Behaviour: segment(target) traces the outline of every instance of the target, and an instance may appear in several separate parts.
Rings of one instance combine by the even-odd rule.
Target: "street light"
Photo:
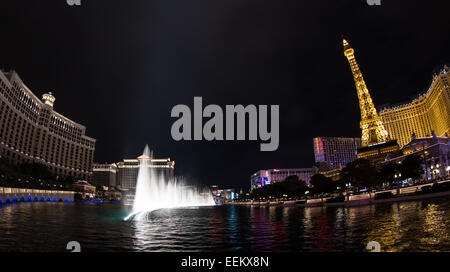
[[[401,177],[401,173],[396,174],[394,176],[395,180],[395,184],[396,182],[398,186],[396,187],[400,187],[399,180]]]

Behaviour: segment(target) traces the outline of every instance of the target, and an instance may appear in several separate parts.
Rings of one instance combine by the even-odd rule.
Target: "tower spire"
[[[358,96],[359,103],[361,114],[361,118],[360,127],[362,131],[362,146],[366,146],[374,144],[386,142],[388,139],[388,134],[382,122],[381,118],[378,114],[375,108],[366,85],[358,65],[354,54],[354,50],[346,39],[343,36],[343,42],[344,54],[348,60],[352,71]]]

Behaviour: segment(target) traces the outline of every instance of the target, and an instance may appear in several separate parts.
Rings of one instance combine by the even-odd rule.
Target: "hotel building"
[[[349,163],[357,159],[357,151],[361,146],[361,139],[359,138],[328,137],[318,137],[313,139],[313,144],[315,159],[316,164],[325,163],[329,171],[330,170],[337,169],[345,166]]]
[[[121,162],[116,163],[117,167],[117,180],[116,185],[122,190],[130,190],[134,191],[136,188],[138,174],[140,165],[140,161],[145,160],[149,160],[148,167],[152,168],[156,170],[156,174],[163,176],[165,180],[174,180],[174,170],[175,162],[170,160],[170,158],[164,159],[156,159],[147,157],[143,155],[135,159],[125,159]]]
[[[402,147],[401,151],[403,155],[384,161],[383,164],[400,163],[409,155],[416,155],[421,157],[424,162],[422,166],[424,171],[423,173],[426,180],[433,179],[448,179],[450,176],[450,137],[439,137],[434,134],[432,136],[419,138],[413,134],[410,142]]]
[[[113,187],[117,186],[117,165],[114,163],[110,164],[104,163],[106,164],[102,164],[94,163],[93,168],[93,172],[92,179],[91,183],[96,186],[102,186]]]
[[[216,185],[211,185],[210,188],[211,193],[213,196],[215,203],[219,203],[222,204],[227,201],[233,200],[240,195],[236,194],[235,190],[234,188],[228,189],[218,189],[220,188]]]
[[[397,106],[385,107],[381,109],[380,114],[383,123],[391,139],[396,139],[401,148],[411,141],[413,132],[419,138],[431,137],[433,131],[438,137],[442,137],[450,133],[450,78],[449,67],[445,65],[433,76],[431,84],[427,91],[409,103]]]
[[[250,178],[251,184],[251,189],[261,188],[266,185],[284,181],[287,177],[296,175],[299,179],[305,181],[308,185],[311,179],[312,173],[312,168],[296,168],[294,169],[276,169],[260,170],[252,175]]]
[[[55,98],[51,93],[44,94],[41,100],[35,96],[31,90],[23,83],[18,74],[14,71],[5,72],[0,69],[0,155],[15,164],[36,162],[47,166],[54,175],[60,177],[70,176],[75,178],[89,180],[92,174],[93,159],[96,140],[85,135],[86,127],[71,120],[53,110]]]

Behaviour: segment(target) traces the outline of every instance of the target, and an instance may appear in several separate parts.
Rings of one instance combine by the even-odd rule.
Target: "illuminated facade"
[[[337,181],[341,179],[341,172],[343,168],[343,165],[342,167],[330,170],[327,167],[325,162],[319,162],[312,168],[313,172],[313,176],[317,174],[321,174],[325,176],[326,177],[331,178],[332,181]]]
[[[0,155],[15,164],[36,162],[47,166],[54,175],[60,177],[70,176],[75,178],[89,180],[92,174],[93,159],[96,140],[85,135],[86,127],[75,122],[54,111],[53,106],[56,98],[50,93],[44,94],[42,101],[34,95],[28,87],[23,83],[18,74],[14,71],[5,72],[0,70]]]
[[[421,157],[423,161],[423,174],[426,179],[448,179],[450,176],[450,140],[449,136],[439,137],[435,135],[429,137],[417,138],[413,134],[413,138],[410,142],[403,146],[401,150],[402,154],[389,160],[384,161],[385,164],[394,163],[400,163],[408,156],[413,154]]]
[[[400,153],[399,147],[396,141],[394,140],[383,143],[371,145],[358,149],[357,159],[367,159],[371,161],[373,163],[377,163],[386,159],[393,156],[398,156]]]
[[[174,170],[175,162],[170,160],[170,158],[164,159],[155,159],[144,156],[141,156],[136,159],[125,159],[121,162],[117,163],[117,185],[120,189],[125,190],[135,190],[136,188],[138,174],[141,160],[149,160],[148,167],[152,168],[156,171],[157,175],[161,175],[164,176],[165,180],[174,180]]]
[[[383,143],[388,140],[388,134],[384,126],[381,118],[378,114],[372,100],[358,65],[354,54],[354,50],[345,39],[343,41],[344,53],[350,65],[355,83],[357,91],[361,115],[360,127],[362,131],[361,143],[363,147],[375,144]]]
[[[262,188],[263,186],[278,182],[284,181],[287,177],[296,175],[299,179],[304,181],[309,185],[312,174],[312,168],[298,168],[294,169],[276,169],[260,170],[252,175],[250,178],[251,185],[251,189]]]
[[[110,164],[104,163],[106,164],[102,164],[94,163],[93,168],[93,173],[91,183],[96,186],[102,186],[113,187],[117,185],[117,165],[114,163]]]
[[[337,169],[345,166],[349,163],[357,159],[357,150],[361,145],[361,139],[359,138],[328,137],[318,137],[313,139],[313,146],[315,158],[315,163],[325,163],[329,171],[330,170]]]
[[[428,137],[432,135],[432,130],[438,136],[442,137],[450,133],[450,78],[449,67],[445,65],[442,69],[439,69],[438,73],[434,75],[430,86],[426,93],[421,95],[409,103],[393,107],[385,107],[380,111],[380,115],[385,126],[391,138],[396,139],[401,147],[410,142],[413,133],[418,137]]]
[[[227,201],[233,200],[239,196],[239,194],[236,194],[236,193],[234,188],[228,189],[221,189],[216,185],[211,185],[210,188],[211,193],[213,196],[215,203],[221,204]]]

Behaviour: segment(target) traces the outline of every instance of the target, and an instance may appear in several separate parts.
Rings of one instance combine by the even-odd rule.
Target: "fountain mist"
[[[127,220],[134,217],[135,220],[140,220],[148,213],[152,211],[164,208],[171,208],[195,206],[215,205],[211,192],[208,190],[202,190],[188,185],[181,179],[168,180],[163,174],[158,175],[157,171],[152,167],[151,156],[148,146],[146,146],[141,160],[137,180],[135,196],[133,206],[132,213],[124,219]]]

